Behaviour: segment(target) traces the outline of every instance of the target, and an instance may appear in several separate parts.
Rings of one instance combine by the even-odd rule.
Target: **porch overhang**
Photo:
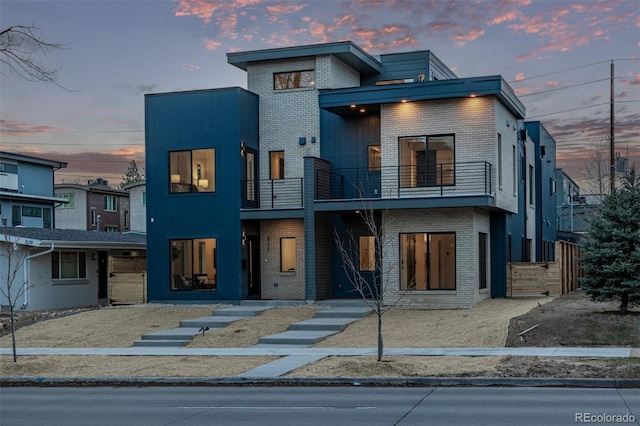
[[[318,200],[314,201],[314,210],[327,212],[334,211],[352,211],[365,209],[382,210],[409,209],[473,207],[488,209],[492,210],[495,209],[495,197],[490,194],[477,194],[472,195],[434,197],[406,198],[394,198],[360,199]]]
[[[353,104],[359,107],[374,108],[378,108],[383,104],[434,100],[488,96],[495,96],[519,119],[524,119],[526,110],[525,106],[519,100],[510,86],[499,76],[486,76],[482,77],[463,78],[412,83],[405,83],[375,86],[364,86],[352,88],[336,89],[323,89],[319,91],[319,104],[320,108],[342,116],[353,114]]]
[[[264,220],[275,219],[299,219],[304,218],[304,208],[290,209],[261,209],[240,209],[240,220],[259,220],[266,219]]]

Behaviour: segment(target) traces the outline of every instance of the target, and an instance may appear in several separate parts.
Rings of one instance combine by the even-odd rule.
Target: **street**
[[[394,387],[176,387],[79,387],[73,388],[35,387],[0,388],[0,422],[3,426],[26,425],[32,426],[45,425],[250,425],[355,425],[360,424],[383,425],[574,425],[588,419],[592,423],[640,424],[640,389],[618,389],[463,387],[438,388]]]

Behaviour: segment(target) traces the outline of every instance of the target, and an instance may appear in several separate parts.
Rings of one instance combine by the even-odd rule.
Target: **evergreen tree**
[[[580,279],[582,289],[594,299],[619,298],[621,302],[620,311],[626,312],[630,306],[640,305],[640,177],[636,172],[634,167],[624,177],[621,188],[604,198],[599,214],[591,223],[588,241],[582,245],[584,252],[581,258],[582,265],[587,275]]]
[[[135,160],[131,160],[125,175],[124,175],[120,186],[122,187],[130,183],[138,182],[144,180],[144,176],[139,173],[138,167]]]

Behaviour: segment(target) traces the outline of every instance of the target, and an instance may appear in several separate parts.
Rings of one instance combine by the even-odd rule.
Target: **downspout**
[[[21,309],[25,309],[28,304],[29,286],[28,282],[29,276],[29,264],[30,266],[29,260],[33,258],[41,256],[47,254],[49,254],[54,251],[54,243],[51,243],[51,247],[45,251],[41,252],[25,257],[24,276],[24,282],[26,285],[24,295],[24,301]]]

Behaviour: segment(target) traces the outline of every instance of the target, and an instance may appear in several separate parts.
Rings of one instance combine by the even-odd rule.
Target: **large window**
[[[374,236],[359,236],[359,271],[375,271],[376,267],[375,258],[375,240]]]
[[[417,233],[413,234],[400,234],[401,277],[400,288],[404,290],[456,290],[456,242],[454,233]]]
[[[28,206],[12,205],[12,226],[39,227],[48,228],[52,228],[52,213],[50,208]]]
[[[215,192],[215,149],[200,149],[198,150],[180,151],[170,152],[169,156],[170,192],[174,193],[183,192]]]
[[[86,279],[86,252],[80,251],[55,251],[51,253],[52,267],[52,279]]]
[[[284,172],[285,174],[284,165],[284,151],[272,151],[269,153],[270,159],[270,179],[276,180],[279,179],[284,179]]]
[[[217,290],[217,260],[216,262],[217,249],[216,238],[207,238],[205,239],[197,239],[173,240],[170,242],[171,280],[170,289],[173,291],[213,291]]]
[[[403,137],[399,138],[399,162],[400,186],[404,188],[449,185],[455,185],[454,165],[455,161],[455,140],[454,135],[441,135],[439,136],[425,136]]]
[[[280,238],[280,256],[281,272],[296,272],[296,238],[292,237]]]
[[[117,200],[116,196],[110,195],[105,195],[104,198],[104,210],[107,211],[113,212],[117,211]]]
[[[488,280],[488,260],[489,262],[488,253],[488,234],[484,233],[479,233],[479,245],[478,249],[479,263],[479,289],[486,289]]]
[[[314,70],[304,70],[302,71],[297,71],[278,73],[274,73],[274,90],[281,90],[303,88],[309,88],[314,87],[315,83],[314,78]]]

